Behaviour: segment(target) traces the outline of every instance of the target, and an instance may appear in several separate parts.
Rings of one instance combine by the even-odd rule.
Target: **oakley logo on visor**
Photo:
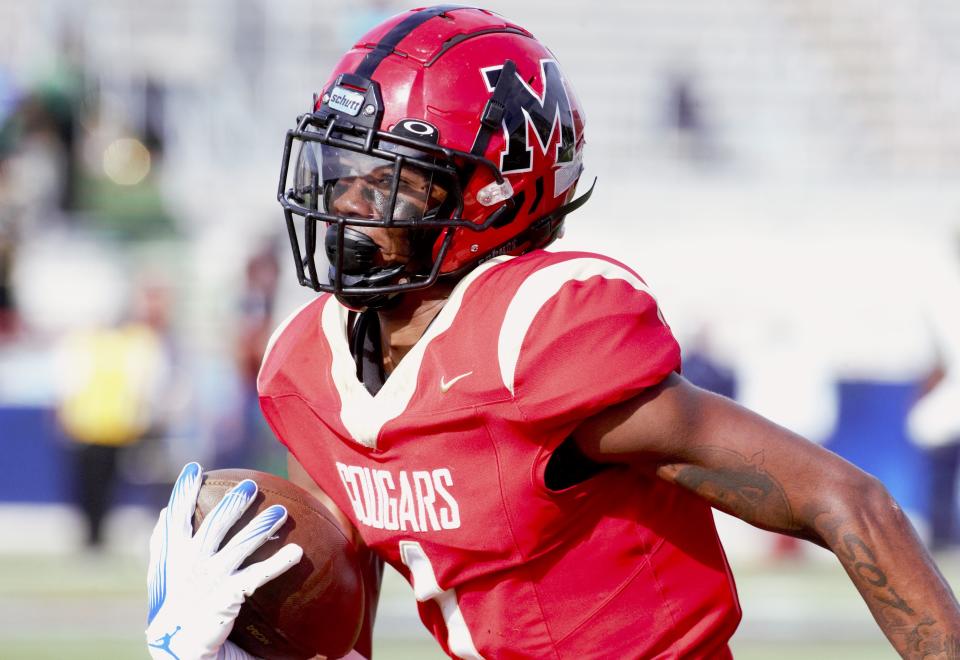
[[[439,130],[434,126],[424,121],[416,119],[404,119],[397,124],[391,131],[395,134],[402,135],[415,138],[436,144],[439,140]]]
[[[342,87],[337,86],[331,91],[328,105],[330,108],[344,112],[352,116],[358,115],[363,104],[364,96],[358,93],[350,91]]]

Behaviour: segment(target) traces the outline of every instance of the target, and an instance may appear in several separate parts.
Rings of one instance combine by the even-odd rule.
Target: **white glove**
[[[190,463],[183,468],[173,488],[168,505],[161,513],[150,542],[150,565],[148,575],[149,610],[146,634],[149,652],[154,660],[244,660],[253,657],[226,641],[245,598],[266,582],[279,575],[300,561],[303,551],[297,544],[287,544],[268,559],[238,570],[239,565],[271,536],[286,520],[288,511],[281,505],[271,506],[259,514],[227,543],[223,549],[217,550],[226,534],[248,507],[257,493],[257,484],[247,479],[230,490],[204,519],[196,534],[192,534],[192,520],[202,481],[202,467],[196,463]]]

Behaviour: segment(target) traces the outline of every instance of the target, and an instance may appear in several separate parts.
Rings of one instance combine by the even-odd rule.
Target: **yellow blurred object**
[[[121,138],[110,143],[105,150],[103,156],[103,169],[107,177],[116,184],[132,186],[141,183],[149,173],[151,168],[151,155],[146,146],[138,140],[133,138]]]
[[[64,386],[58,417],[65,432],[74,440],[81,443],[118,446],[132,443],[142,437],[151,425],[151,402],[164,365],[163,347],[157,334],[146,325],[132,324],[118,328],[78,332],[66,338],[61,351],[61,374]]]

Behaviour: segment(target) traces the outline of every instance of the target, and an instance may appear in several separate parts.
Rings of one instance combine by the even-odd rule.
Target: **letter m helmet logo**
[[[572,162],[575,151],[576,139],[573,113],[562,74],[556,61],[544,58],[540,63],[543,94],[536,93],[517,72],[505,97],[503,118],[502,123],[506,148],[501,154],[500,168],[503,173],[517,173],[530,171],[533,167],[533,148],[528,142],[528,136],[531,132],[536,137],[541,153],[545,156],[555,131],[559,127],[559,137],[556,148],[556,163],[560,164]],[[492,93],[498,84],[503,65],[481,69],[488,92]]]

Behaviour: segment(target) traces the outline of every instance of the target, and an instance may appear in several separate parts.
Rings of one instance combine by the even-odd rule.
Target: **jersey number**
[[[475,646],[459,606],[454,589],[443,590],[438,584],[433,566],[419,542],[411,541],[400,541],[399,546],[401,561],[410,571],[414,595],[419,602],[434,600],[440,608],[447,630],[447,646],[452,654],[465,660],[483,660]]]

